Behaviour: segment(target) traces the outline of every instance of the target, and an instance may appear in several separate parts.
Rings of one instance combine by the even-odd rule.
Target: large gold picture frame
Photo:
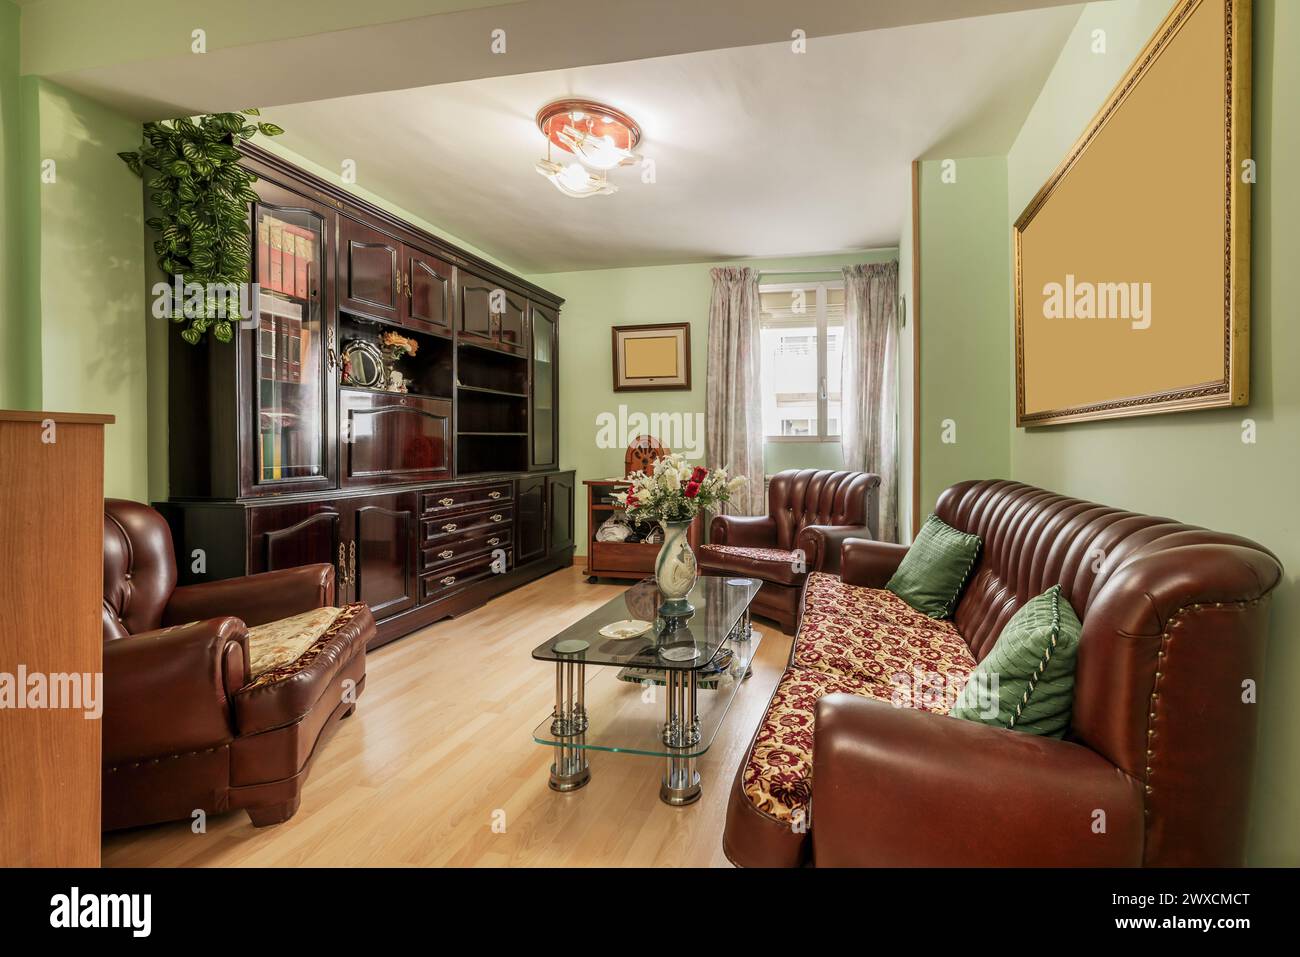
[[[1026,427],[1247,404],[1249,395],[1250,182],[1251,0],[1179,0],[1070,151],[1014,224],[1016,425]]]

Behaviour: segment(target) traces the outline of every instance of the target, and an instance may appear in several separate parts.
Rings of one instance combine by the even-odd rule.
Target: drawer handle
[[[490,516],[490,520],[494,522],[499,522],[503,520],[503,514],[497,513]]]
[[[439,500],[439,504],[446,507],[455,504],[455,499],[451,497],[445,497],[440,499]]]
[[[447,576],[441,579],[440,578],[440,583],[445,586],[449,586],[455,583],[457,577],[453,576]]]
[[[492,537],[494,538],[489,539],[487,543],[490,546],[494,546],[499,545],[501,540],[496,537]]]
[[[442,530],[446,532],[452,532],[458,529],[457,524],[453,523],[449,523],[442,526]]]
[[[502,494],[500,491],[493,491],[489,493],[488,497],[494,500],[500,498]]]
[[[448,559],[454,556],[454,550],[444,550],[439,553],[439,557],[442,559]]]

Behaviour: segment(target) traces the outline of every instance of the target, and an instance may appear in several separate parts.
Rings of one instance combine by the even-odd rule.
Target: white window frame
[[[817,334],[817,380],[818,384],[817,419],[817,434],[802,436],[764,435],[764,443],[841,443],[842,435],[827,435],[829,399],[827,357],[828,346],[827,329],[827,315],[828,289],[844,289],[843,279],[831,281],[759,284],[760,295],[766,293],[793,292],[797,290],[816,290],[815,314],[813,324]],[[760,330],[777,324],[765,322],[760,317]],[[841,383],[841,396],[844,391]]]

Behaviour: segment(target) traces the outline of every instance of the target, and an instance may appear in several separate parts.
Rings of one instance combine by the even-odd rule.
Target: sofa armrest
[[[225,744],[234,739],[229,697],[246,682],[249,664],[246,627],[237,617],[221,617],[160,629],[106,642],[103,651],[104,684],[103,763],[109,766],[166,755],[197,751]]]
[[[850,537],[845,539],[841,544],[840,575],[845,584],[875,588],[883,588],[897,569],[909,547],[903,545]]]
[[[334,603],[334,568],[328,564],[312,564],[241,577],[176,587],[164,612],[163,624],[175,624],[228,615],[239,617],[249,626],[263,624]]]
[[[803,551],[807,570],[839,574],[841,570],[841,551],[844,541],[850,538],[869,539],[871,534],[869,528],[864,525],[808,525],[801,530],[796,539],[796,548]]]
[[[709,529],[709,544],[748,547],[771,548],[776,546],[776,527],[774,519],[769,516],[742,516],[718,515],[712,519]]]
[[[1144,813],[1140,785],[1098,754],[1078,744],[1001,729],[847,694],[828,694],[818,702],[814,730],[812,837],[817,866],[1136,866],[1142,863]]]

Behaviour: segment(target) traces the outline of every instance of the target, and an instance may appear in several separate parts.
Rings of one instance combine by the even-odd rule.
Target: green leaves
[[[186,283],[238,285],[247,281],[251,271],[251,243],[248,228],[248,205],[260,200],[252,185],[258,178],[239,165],[241,157],[237,144],[256,135],[275,136],[285,132],[278,125],[266,122],[249,123],[245,117],[261,115],[255,107],[240,111],[143,124],[140,150],[116,154],[135,174],[144,180],[158,214],[149,216],[145,224],[160,237],[151,243],[160,268],[170,276],[183,275]],[[216,294],[194,309],[177,309],[170,318],[183,328],[179,331],[183,341],[196,346],[209,334],[218,342],[228,345],[234,337],[239,295]]]

